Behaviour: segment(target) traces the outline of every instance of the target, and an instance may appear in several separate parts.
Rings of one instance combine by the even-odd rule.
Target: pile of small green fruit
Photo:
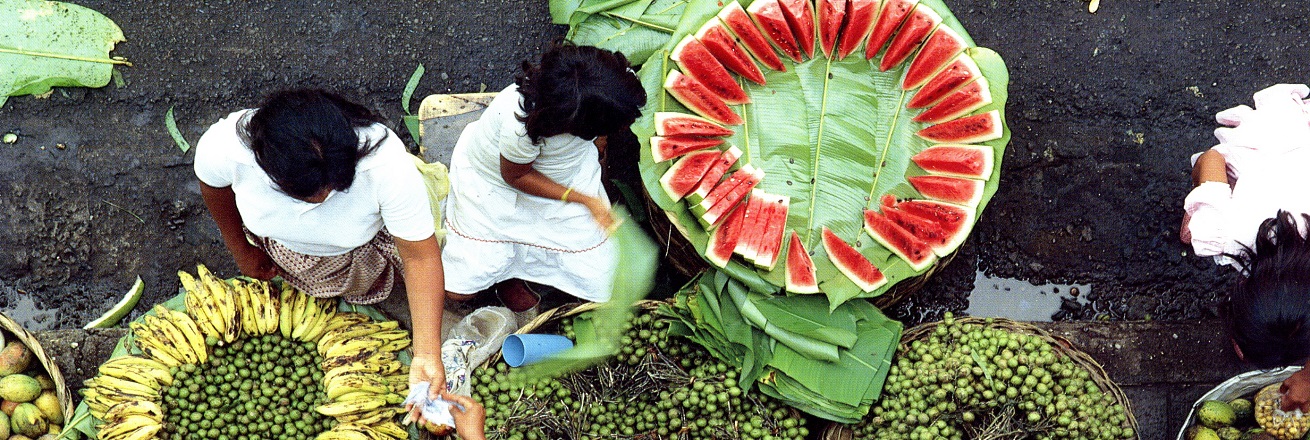
[[[1049,343],[1037,336],[1000,328],[994,320],[956,320],[949,313],[924,337],[903,345],[895,363],[891,368],[882,395],[868,417],[855,427],[855,437],[865,439],[954,439],[977,438],[1092,439],[1135,439],[1128,416],[1113,395],[1104,392],[1091,378],[1089,371],[1055,350]]]
[[[1288,423],[1273,423],[1274,410],[1270,409],[1263,416],[1259,413],[1259,404],[1256,394],[1225,400],[1203,400],[1195,409],[1195,423],[1185,431],[1187,440],[1236,440],[1240,439],[1265,440],[1298,439],[1305,434],[1305,420],[1301,418],[1287,418]],[[1277,402],[1264,402],[1265,405],[1277,405]],[[1276,390],[1278,383],[1271,386]]]
[[[745,389],[736,382],[738,372],[709,355],[703,348],[687,340],[670,336],[667,323],[657,318],[652,311],[641,311],[628,325],[619,354],[607,363],[562,377],[526,380],[502,362],[473,374],[473,394],[487,408],[487,433],[489,439],[533,440],[558,439],[805,439],[809,433],[799,413],[766,396]],[[559,324],[559,332],[574,339],[572,321],[566,320]]]
[[[171,439],[248,439],[261,438],[284,439],[314,438],[318,433],[331,429],[337,421],[314,411],[317,406],[329,402],[322,381],[324,372],[318,367],[321,359],[313,342],[299,342],[276,333],[239,340],[227,347],[215,347],[207,364],[185,364],[175,369],[173,384],[161,390],[165,424],[158,438]]]

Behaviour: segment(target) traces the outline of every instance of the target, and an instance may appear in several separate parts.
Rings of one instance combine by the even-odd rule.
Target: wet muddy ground
[[[193,143],[208,125],[233,110],[254,106],[261,95],[281,88],[310,86],[332,88],[381,112],[404,137],[400,96],[407,78],[419,62],[428,68],[413,105],[426,94],[500,89],[510,81],[519,62],[534,55],[565,30],[550,24],[544,0],[470,0],[433,2],[237,1],[77,2],[106,14],[122,27],[129,40],[113,52],[134,61],[135,67],[119,69],[125,84],[96,90],[60,89],[46,99],[13,98],[0,111],[0,130],[22,134],[17,145],[0,145],[0,310],[22,317],[34,329],[79,327],[111,304],[138,274],[149,285],[142,304],[158,302],[177,291],[176,271],[204,263],[227,275],[237,273],[199,197],[188,155],[174,146],[164,127],[164,113],[173,106],[181,130]],[[1008,122],[1015,135],[1004,156],[1001,187],[959,256],[914,297],[892,312],[913,322],[964,309],[978,273],[1033,282],[1090,285],[1090,291],[1056,315],[1069,319],[1192,319],[1212,316],[1232,274],[1192,255],[1177,239],[1182,199],[1189,187],[1187,156],[1212,145],[1213,113],[1249,100],[1252,92],[1277,82],[1306,82],[1305,56],[1310,29],[1304,25],[1310,3],[1255,0],[1238,6],[1216,0],[1166,1],[1103,0],[1095,15],[1081,1],[946,1],[979,45],[998,50],[1010,67]]]

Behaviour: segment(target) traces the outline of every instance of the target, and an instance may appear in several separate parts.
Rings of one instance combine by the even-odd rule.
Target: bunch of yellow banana
[[[233,286],[215,276],[203,264],[197,266],[198,278],[183,271],[177,272],[186,293],[185,299],[186,309],[206,337],[229,343],[236,340],[241,331],[242,318],[237,306],[237,299]]]
[[[247,335],[261,335],[270,334],[277,331],[279,323],[279,313],[280,295],[275,295],[269,282],[258,280],[247,282],[238,279],[231,282],[235,294],[243,332]]]
[[[373,337],[385,343],[404,339],[405,344],[398,348],[391,349],[386,351],[396,351],[408,345],[409,338],[407,331],[397,329],[399,325],[397,321],[366,322],[345,325],[325,332],[317,342],[317,348],[320,355],[327,357],[329,349],[349,339],[360,337]]]
[[[112,421],[108,420],[98,428],[97,438],[103,440],[138,440],[153,439],[155,434],[162,429],[162,413],[155,407],[157,417],[148,416],[148,409],[131,408],[120,411]],[[126,404],[119,404],[115,408],[122,407]]]
[[[307,342],[317,341],[327,329],[329,324],[337,313],[337,299],[321,299],[312,297],[297,291],[288,284],[284,283],[280,298],[279,329],[283,336]]]
[[[101,366],[102,371],[96,376],[84,382],[83,395],[92,415],[104,420],[111,408],[120,403],[142,401],[154,401],[160,397],[160,390],[172,382],[172,378],[167,369],[160,362],[142,357],[130,355],[118,358]]]
[[[169,367],[174,367],[183,364],[193,364],[208,361],[208,348],[196,322],[186,314],[172,311],[158,305],[154,309],[155,316],[146,315],[140,322],[129,323],[137,347],[148,356]]]
[[[341,423],[329,430],[319,434],[315,440],[384,440],[408,438],[408,433],[394,421],[370,425],[365,425],[353,423]]]

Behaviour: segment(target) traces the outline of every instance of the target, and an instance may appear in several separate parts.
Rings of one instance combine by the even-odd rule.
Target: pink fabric
[[[374,304],[387,298],[398,281],[402,279],[402,263],[392,237],[384,227],[370,242],[344,254],[333,256],[317,256],[302,254],[288,248],[275,240],[256,236],[247,230],[246,237],[266,252],[282,272],[281,276],[298,289],[311,296],[321,298],[341,296],[347,302],[354,304]]]

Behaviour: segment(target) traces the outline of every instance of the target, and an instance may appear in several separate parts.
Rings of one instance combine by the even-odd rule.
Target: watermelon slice
[[[903,228],[912,235],[927,243],[931,247],[934,254],[940,257],[944,257],[955,251],[967,237],[971,225],[958,229],[951,229],[949,225],[939,222],[930,215],[922,215],[903,209],[904,201],[891,208],[884,208],[883,212],[887,218]],[[941,204],[937,206],[961,208],[972,212],[971,208],[964,208],[953,205]],[[917,203],[909,206],[923,206]],[[917,200],[913,202],[927,202],[921,200]]]
[[[990,178],[994,164],[994,151],[992,147],[983,145],[958,145],[942,144],[928,148],[911,157],[912,161],[931,174],[943,175],[985,180]]]
[[[751,231],[750,235],[742,237],[738,242],[734,252],[740,255],[748,261],[754,262],[757,252],[759,231],[763,231],[768,225],[760,221],[763,214],[764,200],[762,195],[763,191],[757,188],[753,188],[745,201],[743,230]]]
[[[902,90],[911,90],[922,86],[936,72],[952,60],[955,56],[964,51],[968,44],[952,27],[943,25],[938,27],[926,41],[907,69],[901,85]]]
[[[700,41],[689,35],[683,38],[675,47],[669,57],[682,67],[683,73],[695,79],[703,84],[726,103],[734,105],[750,103],[749,97],[733,76]]]
[[[700,136],[704,137],[727,136],[731,135],[735,132],[705,118],[688,114],[673,112],[656,112],[655,117],[655,126],[656,134],[660,136]]]
[[[926,107],[935,103],[951,92],[973,80],[982,77],[981,72],[974,61],[967,53],[963,53],[944,68],[936,73],[906,104],[906,108],[913,109]]]
[[[729,214],[721,227],[717,228],[710,236],[705,252],[706,259],[720,268],[725,267],[731,258],[743,231],[744,215],[744,209],[736,209]]]
[[[839,35],[842,29],[843,22],[847,14],[847,0],[817,0],[818,18],[817,16],[818,34],[823,53],[830,59],[837,46]]]
[[[811,294],[820,292],[817,283],[817,276],[813,262],[800,240],[798,234],[793,230],[791,234],[785,273],[785,290],[790,293]]]
[[[690,207],[695,215],[702,215],[723,197],[739,184],[754,174],[754,166],[747,164],[731,173],[726,173],[727,177],[716,183],[704,197],[696,197],[700,200],[695,200]]]
[[[807,57],[813,57],[815,45],[815,12],[809,0],[779,0],[786,15],[787,21],[795,36],[802,52]]]
[[[691,153],[673,164],[661,177],[660,183],[666,194],[674,201],[680,200],[693,190],[694,190],[706,172],[723,154],[719,151],[699,151]]]
[[[657,163],[666,161],[673,158],[679,157],[691,152],[708,149],[723,144],[723,138],[709,138],[690,136],[652,136],[650,140],[653,160]]]
[[[736,0],[731,0],[720,12],[717,16],[734,35],[739,39],[741,44],[763,65],[773,70],[785,72],[787,68],[780,58],[746,12]]]
[[[698,114],[717,123],[725,125],[741,125],[744,121],[719,97],[702,83],[676,70],[670,70],[664,84],[665,90],[682,104]]]
[[[712,164],[706,171],[704,175],[695,188],[684,196],[693,204],[700,203],[709,193],[719,182],[731,166],[735,164],[740,157],[742,152],[734,146],[731,146],[720,155],[719,159]]]
[[[864,292],[871,292],[887,283],[887,279],[864,255],[840,238],[825,226],[822,230],[823,245],[831,262]]]
[[[772,197],[766,199],[766,210],[763,219],[767,219],[767,226],[764,232],[760,237],[761,241],[755,265],[770,271],[775,268],[785,235],[790,200],[788,196],[782,195],[769,195]]]
[[[723,66],[749,80],[761,85],[765,84],[766,80],[762,72],[752,59],[719,20],[712,18],[694,35]]]
[[[916,271],[922,271],[932,264],[935,259],[934,251],[929,244],[918,238],[877,211],[864,210],[864,224],[866,232],[886,248],[908,263],[910,267]]]
[[[796,40],[786,20],[788,14],[784,13],[778,0],[759,0],[753,2],[747,9],[754,21],[775,46],[791,59],[798,63],[802,61],[801,53]]]
[[[885,0],[881,8],[866,44],[865,59],[872,59],[890,39],[892,35],[918,3],[918,0]]]
[[[988,105],[993,101],[986,77],[978,77],[977,79],[957,89],[937,102],[934,106],[913,118],[914,122],[938,123],[957,118]]]
[[[923,196],[931,199],[975,208],[982,198],[985,181],[949,176],[940,176],[930,175],[928,176],[913,176],[906,179]]]
[[[918,131],[917,135],[929,141],[944,143],[979,143],[1001,138],[1003,134],[1003,125],[998,110],[992,110],[985,113],[960,118],[927,127]]]
[[[846,12],[846,23],[838,45],[838,59],[843,59],[852,53],[863,43],[868,39],[878,12],[880,4],[879,0],[851,0]]]
[[[707,230],[717,227],[724,219],[726,214],[737,207],[746,196],[763,178],[763,172],[748,165],[735,172],[729,180],[731,187],[721,194],[712,194],[705,200],[712,203],[700,217]],[[730,183],[735,179],[736,183]]]
[[[963,241],[963,237],[967,236],[974,223],[975,212],[974,208],[927,200],[904,200],[895,204],[894,208],[903,212],[934,221],[954,240]]]
[[[941,17],[929,6],[920,3],[906,20],[890,43],[879,64],[879,69],[885,71],[898,66],[927,39],[930,34],[941,22]]]

